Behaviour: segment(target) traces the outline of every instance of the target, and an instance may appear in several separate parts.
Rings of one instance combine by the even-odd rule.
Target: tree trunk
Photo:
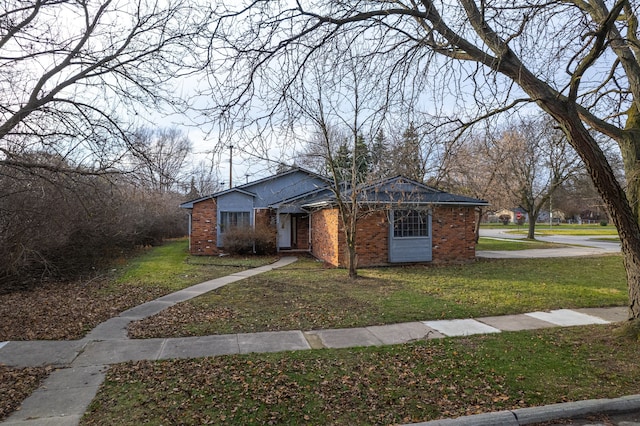
[[[569,142],[582,159],[599,194],[602,198],[609,214],[618,231],[621,242],[627,276],[629,299],[628,319],[636,322],[640,321],[640,235],[639,218],[632,207],[627,196],[616,178],[612,168],[597,142],[585,127],[578,113],[576,104],[569,100],[561,101],[551,89],[527,70],[520,67],[518,61],[508,63],[503,72],[512,78],[533,98],[538,100],[538,105],[555,119],[564,131]],[[633,137],[640,129],[633,124],[637,121],[637,114],[630,110],[629,114],[630,126],[636,130],[626,129],[628,135],[627,144],[637,140],[640,145],[640,137]],[[623,149],[623,155],[628,155],[628,150]],[[630,199],[636,200],[637,194]],[[616,140],[623,145],[624,141]],[[625,160],[629,165],[631,160]]]
[[[625,128],[625,136],[622,140],[618,141],[620,147],[624,165],[627,198],[637,220],[640,224],[640,207],[637,202],[640,202],[640,114],[634,105],[628,110],[627,120]]]
[[[636,213],[637,209],[632,208],[627,196],[617,180],[606,158],[597,143],[584,127],[579,118],[567,117],[566,115],[558,120],[565,130],[570,141],[585,163],[595,186],[603,200],[610,216],[618,231],[621,242],[627,277],[629,300],[629,307],[628,316],[629,320],[640,320],[640,234],[639,219]],[[630,199],[637,206],[638,193],[630,192]],[[635,164],[635,172],[640,168],[636,159]],[[627,158],[624,163],[631,163]]]
[[[350,279],[354,279],[358,277],[357,270],[357,254],[356,250],[355,245],[350,243],[348,246],[348,274]]]
[[[478,244],[480,236],[480,226],[483,214],[483,209],[479,206],[476,210],[476,220],[474,228],[475,239],[475,243]]]
[[[528,224],[527,239],[534,240],[535,238],[535,226],[536,228],[535,217],[530,213],[532,212],[528,212],[529,215]]]

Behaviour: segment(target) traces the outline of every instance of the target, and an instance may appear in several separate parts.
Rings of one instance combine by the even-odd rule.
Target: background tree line
[[[191,163],[191,143],[185,135],[175,128],[163,129],[140,128],[131,135],[133,149],[107,171],[100,172],[73,164],[59,154],[44,152],[31,152],[12,157],[14,162],[32,165],[26,168],[0,161],[0,259],[0,282],[4,288],[37,282],[44,278],[70,278],[82,274],[89,274],[97,268],[103,267],[113,258],[125,254],[135,247],[158,244],[164,239],[186,235],[186,216],[177,206],[185,200],[215,191],[217,182],[204,162]]]

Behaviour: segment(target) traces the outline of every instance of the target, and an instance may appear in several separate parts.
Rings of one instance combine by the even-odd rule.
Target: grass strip
[[[497,238],[481,237],[476,247],[476,251],[510,251],[536,249],[546,249],[567,247],[566,245],[540,241],[520,239],[503,239]]]
[[[200,359],[134,362],[113,366],[83,420],[82,425],[141,424],[282,424],[375,425],[415,422],[530,406],[595,398],[610,398],[636,393],[640,365],[635,360],[640,344],[612,338],[614,325],[548,329],[433,340],[404,345],[334,350],[318,350],[270,354],[253,354]]]
[[[134,258],[124,269],[116,284],[124,285],[136,285],[161,287],[171,291],[175,291],[208,280],[217,278],[243,270],[265,265],[276,261],[276,256],[227,256],[223,257],[211,256],[190,256],[188,252],[188,239],[177,239],[166,243],[161,246],[155,247],[143,254]]]

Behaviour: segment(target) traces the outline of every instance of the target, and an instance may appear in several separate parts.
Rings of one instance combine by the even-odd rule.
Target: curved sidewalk
[[[256,352],[267,352],[397,344],[426,339],[552,327],[610,323],[626,319],[626,308],[597,308],[540,312],[484,318],[416,322],[346,329],[304,331],[300,330],[179,338],[128,340],[126,329],[129,323],[150,316],[168,307],[233,282],[292,263],[296,258],[284,258],[274,264],[238,273],[196,285],[133,308],[99,325],[84,338],[76,341],[15,341],[0,343],[0,363],[15,367],[50,365],[57,367],[34,393],[23,402],[21,409],[13,413],[3,424],[12,425],[77,425],[104,379],[108,365],[127,361],[187,358]],[[571,405],[567,408],[539,407],[529,415],[529,419],[542,419],[550,415],[556,416],[578,406]],[[513,424],[493,422],[503,417],[486,417],[487,423],[481,418],[454,420],[468,423],[433,423],[438,424]],[[625,407],[638,402],[636,409],[640,410],[640,398],[629,397]],[[602,403],[590,406],[603,411]],[[612,407],[620,402],[609,403]],[[495,416],[504,414],[490,413]]]

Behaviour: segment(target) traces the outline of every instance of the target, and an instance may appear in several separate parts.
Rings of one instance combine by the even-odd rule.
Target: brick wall
[[[323,260],[335,266],[340,265],[340,260],[343,256],[344,238],[340,236],[338,209],[324,209],[311,213],[312,237],[312,254],[319,259]]]
[[[276,221],[275,216],[275,211],[271,209],[257,209],[254,211],[255,219],[255,224],[256,228],[263,227],[271,227],[275,229],[275,225]]]
[[[474,208],[460,207],[435,207],[432,213],[432,263],[461,263],[475,260],[475,237],[474,233],[475,219]],[[387,216],[385,211],[378,211],[369,214],[359,219],[357,227],[356,245],[358,256],[358,267],[388,265],[389,225]],[[346,266],[347,257],[342,228],[337,209],[325,209],[312,214],[312,251],[313,255],[335,266]]]
[[[474,228],[476,219],[474,209],[465,207],[435,207],[432,213],[433,263],[448,263],[467,262],[475,259],[475,241]],[[343,232],[337,209],[325,209],[313,213],[310,217],[312,228],[312,251],[313,255],[335,266],[345,266],[347,259]],[[385,212],[374,212],[358,220],[357,250],[359,266],[371,266],[388,264],[388,221]],[[191,253],[197,255],[216,255],[220,252],[216,245],[217,240],[216,205],[215,200],[211,199],[194,204],[192,211]],[[308,231],[307,222],[309,218],[298,217],[298,248],[308,248]],[[256,224],[272,224],[272,212],[268,210],[256,210]]]
[[[217,247],[217,207],[214,199],[209,199],[194,204],[191,214],[191,238],[190,253],[196,255],[216,255],[220,253]]]
[[[389,222],[385,211],[376,211],[359,218],[357,223],[356,248],[358,259],[358,266],[375,266],[388,264],[389,232]]]
[[[432,224],[432,232],[433,240],[432,244],[433,256],[433,263],[448,263],[467,262],[475,259],[475,236],[474,231],[476,218],[474,208],[466,207],[437,207],[433,209]]]
[[[296,220],[296,236],[295,243],[293,248],[301,250],[309,249],[309,215],[296,215],[298,214],[292,216],[292,220]]]

